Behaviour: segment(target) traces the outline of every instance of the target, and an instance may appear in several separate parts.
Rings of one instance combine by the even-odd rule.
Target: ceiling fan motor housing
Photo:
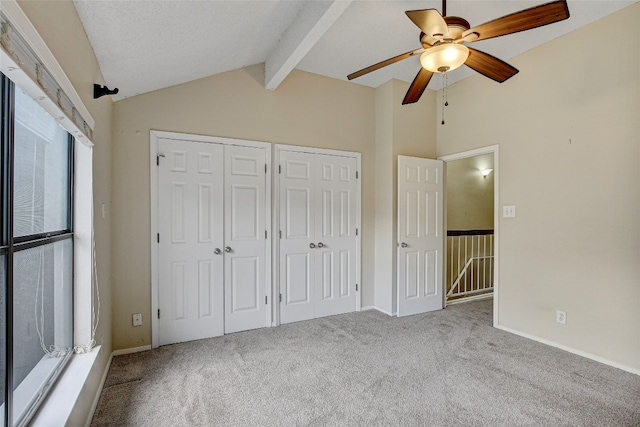
[[[445,38],[455,40],[459,39],[464,31],[470,29],[470,25],[468,21],[462,18],[454,16],[445,16],[444,19],[447,25],[449,33]]]

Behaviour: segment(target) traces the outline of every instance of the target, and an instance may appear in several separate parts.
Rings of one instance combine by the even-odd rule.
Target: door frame
[[[447,162],[473,157],[486,154],[493,154],[494,158],[493,176],[494,182],[494,264],[493,272],[494,276],[493,305],[493,327],[499,325],[499,240],[499,222],[500,214],[499,191],[499,144],[438,157],[438,159],[443,161],[445,169],[444,196],[444,219],[445,233],[447,229],[447,189],[446,174]],[[443,299],[445,298],[446,286],[443,279],[442,285],[443,287]]]
[[[361,216],[361,188],[362,184],[361,161],[361,153],[328,149],[280,144],[273,144],[273,154],[272,158],[274,170],[280,168],[279,157],[281,151],[290,151],[314,154],[321,154],[355,158],[356,160],[356,169],[358,176],[356,190],[356,227],[358,231],[356,238],[356,282],[357,286],[356,297],[356,306],[355,311],[361,311],[361,297],[362,293],[361,272],[361,237],[362,233]],[[277,267],[279,262],[280,239],[275,237],[272,241],[272,252],[273,250],[272,265],[272,291],[273,293],[271,299],[276,302],[279,298],[279,271]],[[273,201],[272,229],[276,234],[279,229],[280,218],[279,211],[280,185],[279,172],[272,173],[273,185]],[[272,326],[276,326],[280,325],[280,303],[272,305]]]
[[[272,239],[272,223],[272,157],[271,143],[255,141],[173,132],[150,130],[150,229],[151,271],[151,348],[157,348],[159,325],[157,314],[159,306],[159,282],[158,278],[159,254],[157,238],[158,228],[158,209],[159,195],[157,162],[159,139],[169,139],[227,145],[235,145],[265,149],[266,170],[265,197],[265,226],[267,230],[267,236],[265,248],[265,295],[273,295],[272,276]],[[273,299],[268,297],[266,310],[265,327],[272,326],[272,311]]]

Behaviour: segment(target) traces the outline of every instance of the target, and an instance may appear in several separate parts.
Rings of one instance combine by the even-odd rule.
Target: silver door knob
[[[214,254],[218,255],[222,253],[221,252],[220,248],[215,248],[214,250]]]
[[[232,250],[232,248],[228,246],[225,247],[225,252],[230,253]]]
[[[401,245],[402,248],[406,248],[408,245],[404,242],[402,242]]]
[[[309,247],[313,249],[314,248],[316,247],[314,243],[310,243]]]
[[[325,245],[321,242],[319,242],[317,246],[319,248],[323,248],[324,246]]]

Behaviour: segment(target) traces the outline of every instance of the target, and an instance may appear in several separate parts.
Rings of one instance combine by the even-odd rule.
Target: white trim
[[[184,133],[155,130],[150,130],[150,134],[155,136],[156,140],[161,138],[165,139],[185,141],[211,143],[216,143],[230,145],[238,145],[259,148],[270,148],[271,143],[267,142],[251,140],[238,139],[214,136],[203,135]],[[155,157],[151,160],[155,162]]]
[[[329,155],[356,159],[356,168],[358,176],[356,200],[357,207],[356,220],[356,227],[358,231],[356,238],[356,283],[358,286],[356,293],[356,306],[355,311],[359,311],[363,310],[361,304],[362,292],[361,271],[362,267],[361,252],[362,222],[361,202],[362,186],[361,153],[321,148],[297,146],[282,144],[273,144],[273,165],[274,169],[280,168],[279,159],[279,155],[280,151],[287,151],[304,153]],[[273,208],[273,227],[274,233],[279,232],[279,199],[280,195],[279,186],[279,180],[280,172],[273,174],[274,199]],[[273,272],[272,279],[274,294],[274,298],[280,294],[278,271],[279,253],[279,239],[274,239],[273,246]],[[277,303],[273,318],[274,326],[280,325],[280,304]]]
[[[362,223],[361,225],[362,217],[361,201],[362,187],[362,181],[361,154],[356,152],[357,172],[359,174],[357,186],[356,205],[357,212],[356,221],[356,227],[358,231],[356,238],[356,282],[358,285],[358,289],[356,292],[356,311],[361,311],[362,287],[361,273],[362,265],[361,259],[362,259],[361,241],[362,231]]]
[[[98,301],[94,299],[94,288],[97,284],[94,278],[94,246],[95,248],[93,197],[93,147],[80,144],[76,144],[74,150],[75,167],[74,174],[74,254],[73,272],[74,276],[73,294],[74,306],[73,312],[74,332],[74,346],[87,346],[92,339],[97,340],[93,335],[94,321],[93,317],[98,308]],[[95,322],[99,321],[97,316]]]
[[[337,156],[353,158],[354,157],[360,158],[362,153],[348,151],[329,149],[312,147],[298,146],[282,144],[274,144],[275,152],[277,153],[280,151],[289,151],[306,153],[315,154],[321,154]],[[361,180],[361,177],[358,179]]]
[[[30,421],[29,425],[36,426],[47,426],[52,425],[61,426],[69,424],[75,406],[94,366],[97,361],[102,350],[102,346],[96,346],[90,353],[82,354],[74,354],[65,369],[57,380],[54,386],[50,391],[40,407]],[[103,376],[105,379],[108,371],[108,366],[104,372]],[[100,387],[97,392],[98,399],[102,388]]]
[[[2,11],[14,27],[26,41],[42,63],[66,94],[91,129],[95,129],[95,120],[91,115],[64,71],[53,54],[19,5],[17,0],[1,0],[0,7]]]
[[[98,387],[91,406],[88,417],[85,423],[85,427],[90,427],[91,423],[99,402],[102,392],[105,383],[109,372],[113,357],[113,351],[109,357]]]
[[[397,314],[398,313],[394,312],[393,313],[386,310],[380,308],[376,306],[364,306],[366,307],[362,307],[361,311],[364,311],[375,310],[380,312],[391,317],[395,317]]]
[[[260,143],[264,147],[265,153],[266,172],[265,181],[265,226],[267,230],[267,240],[265,244],[265,295],[271,297],[267,298],[266,319],[266,327],[273,327],[273,314],[272,316],[274,301],[273,295],[272,268],[272,258],[273,254],[271,250],[274,230],[271,225],[272,223],[272,188],[271,184],[272,180],[272,158],[271,160],[272,151],[271,144],[267,143]]]
[[[142,346],[131,348],[114,350],[111,355],[111,358],[117,356],[119,356],[129,354],[137,353],[150,350],[152,349],[152,345],[144,345],[146,346]]]
[[[500,145],[497,144],[493,145],[471,150],[438,157],[438,159],[447,162],[473,157],[481,155],[493,153],[498,151]]]
[[[272,252],[274,256],[272,258],[272,269],[273,299],[278,298],[278,304],[275,304],[273,308],[272,326],[277,326],[281,325],[280,307],[281,307],[280,294],[281,296],[279,277],[279,257],[280,237],[274,238],[272,244]],[[274,203],[272,205],[272,230],[276,233],[280,234],[280,228],[279,223],[280,219],[279,212],[280,188],[279,184],[280,176],[280,170],[279,155],[280,149],[278,143],[272,146],[273,157],[272,155],[272,165],[273,169],[278,171],[273,174],[272,181]]]
[[[569,352],[595,361],[616,368],[635,374],[640,376],[640,369],[635,368],[628,366],[622,364],[603,357],[599,356],[552,341],[506,327],[499,325],[495,325],[496,328],[525,338]]]
[[[151,266],[151,302],[152,306],[151,315],[151,344],[152,348],[158,348],[158,337],[159,325],[157,311],[159,306],[158,295],[158,247],[156,236],[158,232],[158,177],[157,158],[159,139],[162,133],[151,130],[150,135],[150,230]]]
[[[494,267],[493,271],[494,275],[493,294],[493,326],[496,328],[499,323],[499,264],[500,260],[499,253],[499,222],[500,218],[499,214],[500,210],[499,189],[499,144],[489,146],[458,153],[437,157],[445,162],[445,168],[447,162],[473,157],[486,154],[493,154],[494,158],[494,171],[493,169],[494,179]],[[445,200],[445,220],[447,216],[446,211],[446,197]],[[445,182],[445,197],[446,195],[446,180]]]
[[[271,218],[272,212],[272,201],[271,186],[272,178],[271,143],[265,142],[201,135],[154,130],[150,130],[150,157],[150,236],[151,258],[151,302],[152,306],[151,315],[152,342],[150,348],[158,348],[159,321],[156,314],[159,307],[158,256],[158,244],[157,240],[158,226],[158,178],[157,157],[159,140],[163,139],[220,144],[225,145],[237,145],[247,147],[261,148],[265,150],[265,161],[267,166],[265,204],[265,226],[267,230],[265,268],[265,295],[273,296],[267,300],[265,327],[275,326],[272,314],[272,302],[274,298],[272,276],[272,252],[268,249],[272,247],[273,231]]]

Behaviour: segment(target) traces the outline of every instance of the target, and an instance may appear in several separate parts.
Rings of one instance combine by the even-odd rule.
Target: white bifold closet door
[[[158,142],[158,341],[159,345],[211,337],[242,330],[264,327],[266,323],[265,295],[266,269],[266,252],[265,149],[259,148],[161,138]]]
[[[266,243],[266,202],[265,197],[266,175],[266,158],[264,149],[227,145],[225,149],[225,161],[224,200],[225,211],[224,232],[224,252],[225,262],[224,266],[225,300],[225,333],[237,332],[266,326],[266,253],[268,249]]]
[[[280,323],[287,323],[355,311],[356,307],[356,267],[357,163],[356,158],[282,150],[279,156],[280,171],[279,178],[279,267]]]

